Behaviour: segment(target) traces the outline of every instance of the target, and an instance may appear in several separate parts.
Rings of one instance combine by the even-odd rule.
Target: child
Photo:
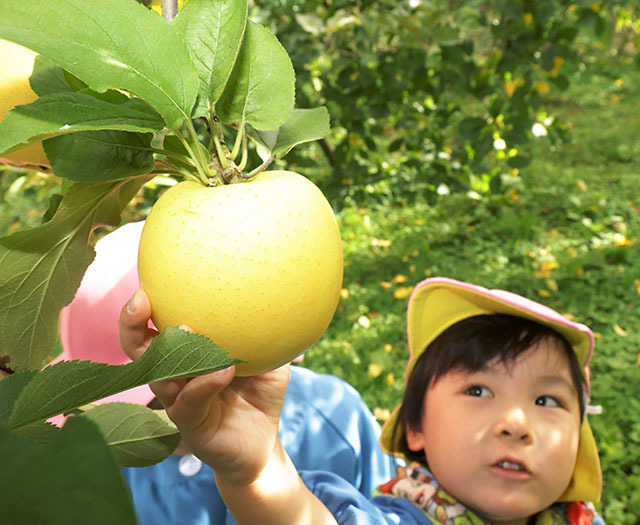
[[[407,368],[405,397],[383,429],[381,444],[387,452],[414,461],[369,500],[337,476],[323,471],[297,472],[277,439],[277,423],[288,371],[284,368],[253,378],[233,378],[233,368],[186,382],[166,382],[152,386],[194,453],[213,467],[220,492],[238,523],[283,524],[347,523],[386,524],[436,523],[463,524],[578,524],[603,523],[587,502],[600,499],[601,475],[597,451],[586,416],[589,387],[588,363],[593,349],[593,335],[587,327],[570,321],[542,305],[504,291],[490,290],[448,279],[428,279],[417,286],[409,300],[408,331],[411,356]]]

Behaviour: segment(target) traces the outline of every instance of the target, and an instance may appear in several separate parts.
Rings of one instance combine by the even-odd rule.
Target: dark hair
[[[409,449],[404,430],[406,426],[413,429],[419,429],[422,425],[425,393],[438,379],[453,370],[464,370],[470,372],[480,371],[490,362],[496,360],[500,363],[513,364],[520,355],[543,340],[556,341],[567,357],[571,375],[578,394],[580,412],[584,418],[586,403],[586,386],[581,367],[571,346],[563,336],[551,328],[536,322],[520,317],[501,314],[471,316],[451,326],[430,343],[428,347],[417,360],[409,377],[397,420],[393,429],[392,441],[395,445],[397,432],[402,431],[402,439],[396,452],[400,452],[410,461],[426,462],[424,451],[413,451]]]

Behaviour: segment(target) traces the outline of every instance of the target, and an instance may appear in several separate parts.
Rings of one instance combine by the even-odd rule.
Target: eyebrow
[[[541,375],[535,381],[544,387],[555,387],[555,386],[563,388],[572,392],[578,392],[578,389],[572,380],[566,378],[559,374],[551,373]],[[461,372],[469,374],[483,373],[492,376],[500,376],[503,372],[492,367],[487,367],[475,372],[465,371]]]
[[[546,374],[538,378],[538,380],[542,385],[547,386],[554,386],[563,387],[573,392],[577,392],[577,389],[573,382],[562,376],[557,374]]]

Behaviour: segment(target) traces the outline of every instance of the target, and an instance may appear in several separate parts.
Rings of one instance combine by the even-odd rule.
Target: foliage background
[[[640,123],[638,119],[640,24],[634,2],[505,1],[410,2],[318,0],[255,0],[251,16],[272,28],[291,55],[297,73],[298,107],[328,105],[333,129],[327,140],[293,152],[283,163],[317,181],[336,209],[342,230],[345,254],[345,277],[339,310],[324,338],[308,352],[303,366],[341,376],[355,386],[382,422],[401,398],[407,353],[404,318],[407,300],[414,285],[427,276],[445,276],[515,291],[547,304],[591,326],[598,336],[592,370],[593,403],[603,407],[603,416],[591,416],[603,463],[605,487],[601,509],[609,523],[634,525],[640,520],[640,400],[638,319],[640,304],[640,197],[637,180],[640,169]],[[0,172],[0,234],[39,223],[51,195],[59,191],[60,181],[51,176],[6,169]],[[163,186],[150,184],[135,199],[126,220],[143,218]]]

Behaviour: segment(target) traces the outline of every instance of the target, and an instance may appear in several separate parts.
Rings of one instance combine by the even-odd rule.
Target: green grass
[[[354,385],[382,419],[402,396],[404,367],[408,356],[405,317],[408,291],[426,276],[447,276],[487,286],[508,289],[540,301],[589,325],[598,336],[592,367],[592,403],[603,406],[603,415],[590,417],[601,453],[605,486],[601,509],[609,523],[633,525],[640,521],[640,373],[639,363],[640,273],[640,122],[637,110],[640,72],[603,63],[585,73],[577,73],[569,91],[556,99],[555,111],[571,128],[571,142],[554,146],[548,138],[537,139],[532,146],[533,162],[516,177],[505,177],[506,192],[480,201],[459,193],[443,197],[435,208],[424,203],[394,208],[371,205],[344,208],[339,215],[345,246],[344,294],[337,313],[324,338],[306,354],[305,366],[341,376]]]

